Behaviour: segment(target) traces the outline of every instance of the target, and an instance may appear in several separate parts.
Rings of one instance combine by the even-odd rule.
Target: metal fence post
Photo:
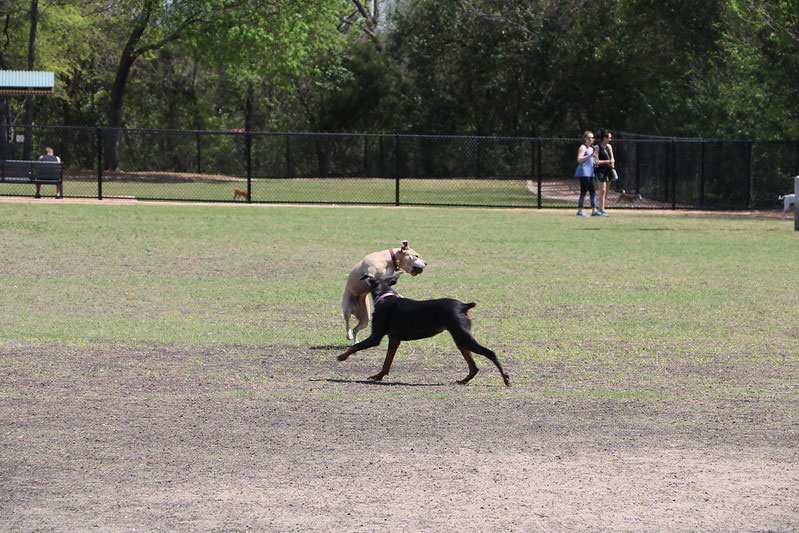
[[[200,133],[197,133],[196,138],[196,145],[197,167],[197,173],[200,174],[202,173],[201,160],[201,137]]]
[[[245,134],[246,158],[247,187],[247,202],[251,203],[252,201],[252,146],[251,133],[248,130]]]
[[[536,146],[537,152],[536,156],[537,166],[537,205],[539,209],[543,207],[542,202],[542,142],[540,138],[537,139]]]
[[[752,210],[754,202],[754,186],[753,163],[753,149],[754,145],[751,141],[748,144],[747,156],[748,178],[748,197],[747,208]]]
[[[286,171],[286,177],[295,177],[292,169],[291,146],[291,135],[285,135],[286,142],[285,143],[285,149]]]
[[[369,137],[365,136],[362,136],[363,142],[363,162],[362,160],[363,168],[363,172],[364,176],[369,176],[369,158],[368,160],[369,152],[369,147],[368,145]]]
[[[670,172],[671,178],[671,187],[672,209],[676,209],[676,140],[672,139],[670,146],[671,152],[669,159]]]
[[[97,196],[98,200],[103,200],[102,187],[102,183],[103,175],[102,171],[103,167],[103,137],[102,128],[97,127],[96,131],[97,153],[97,173],[98,189]]]
[[[799,231],[799,203],[795,200],[794,205],[794,231]],[[799,198],[799,176],[794,177],[794,190],[795,198]]]
[[[482,170],[481,158],[482,146],[480,138],[476,138],[475,162],[476,172],[476,176],[478,180],[481,178]]]
[[[640,195],[640,161],[639,150],[640,142],[635,141],[635,193]]]
[[[794,179],[794,192],[795,196],[794,211],[794,231],[799,231],[799,201],[795,201],[799,196],[799,174]],[[799,167],[799,143],[797,143],[797,167]]]
[[[378,139],[379,161],[379,166],[378,170],[380,178],[386,177],[385,168],[385,163],[384,159],[385,155],[384,150],[384,137],[381,135]]]
[[[398,206],[400,205],[400,182],[401,162],[400,137],[398,133],[395,136],[395,205]]]
[[[530,164],[528,186],[528,190],[532,191],[532,183],[536,176],[535,170],[536,166],[536,156],[537,152],[536,150],[537,146],[535,140],[531,138],[530,143]]]
[[[706,145],[707,141],[703,139],[701,142],[700,163],[700,208],[704,208],[705,182],[705,167]]]
[[[9,132],[10,126],[4,122],[0,127],[0,135],[2,136],[0,139],[0,159],[5,160],[9,158],[8,155],[9,148],[8,145],[10,141],[9,135],[10,131]]]

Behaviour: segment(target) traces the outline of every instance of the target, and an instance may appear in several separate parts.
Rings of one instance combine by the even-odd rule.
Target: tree
[[[372,0],[371,2],[359,0],[351,0],[353,7],[346,15],[341,16],[341,20],[338,26],[339,31],[346,34],[349,33],[353,26],[356,26],[373,41],[376,50],[383,51],[383,42],[379,34],[379,26],[381,22],[381,0]]]
[[[174,46],[183,42],[197,51],[198,60],[209,66],[221,68],[242,92],[246,127],[251,127],[256,85],[267,75],[284,84],[286,79],[313,68],[312,55],[327,46],[335,32],[334,23],[342,7],[338,0],[313,1],[309,0],[186,0],[166,3],[160,0],[127,0],[123,11],[113,16],[109,25],[120,30],[127,28],[127,39],[121,51],[109,97],[109,126],[120,129],[124,124],[123,103],[131,71],[138,60],[168,45]],[[106,165],[110,168],[118,167],[116,134],[107,139]]]
[[[724,51],[723,60],[717,62],[721,66],[714,72],[727,77],[722,87],[727,89],[724,100],[729,103],[729,121],[724,126],[736,135],[748,137],[755,135],[762,138],[773,139],[799,138],[799,0],[786,0],[775,2],[764,2],[752,0],[729,0],[731,19],[722,41]]]
[[[287,92],[293,89],[304,80],[313,80],[312,84],[324,83],[326,72],[332,69],[344,40],[341,34],[336,31],[336,22],[343,12],[341,0],[249,0],[221,15],[217,24],[208,31],[193,31],[191,37],[194,48],[205,51],[203,55],[204,65],[223,74],[228,93],[232,89],[240,96],[244,115],[243,127],[247,130],[255,129],[255,115],[261,94],[287,96]],[[275,104],[271,97],[266,97],[266,106]]]
[[[37,33],[39,14],[38,0],[31,0],[29,14],[30,25],[28,42],[27,65],[27,70],[31,71],[35,70],[36,33]],[[25,114],[25,122],[28,126],[34,122],[34,115],[35,95],[27,95],[24,106]],[[32,149],[32,131],[29,127],[26,131],[23,147],[23,159],[31,159]]]
[[[559,2],[537,0],[520,3],[509,0],[419,0],[399,7],[391,31],[388,49],[413,85],[413,112],[418,130],[433,133],[506,133],[523,134],[556,132],[575,128],[575,123],[581,123],[583,110],[592,97],[593,85],[585,82],[594,72],[592,48],[586,44],[595,21],[594,14],[610,1],[563,0]]]
[[[15,48],[16,44],[25,41],[21,31],[24,25],[25,10],[16,2],[9,0],[0,0],[0,69],[7,70],[14,68],[22,68],[19,58],[24,56]],[[0,141],[0,157],[7,158],[9,150],[7,134],[9,133],[9,129],[15,121],[13,117],[10,98],[4,94],[0,100],[0,133],[2,137]]]
[[[172,2],[163,2],[163,0],[125,0],[120,5],[120,13],[112,12],[111,27],[127,37],[119,57],[110,93],[108,124],[111,128],[120,128],[124,125],[123,114],[123,103],[131,70],[136,62],[144,55],[155,51],[180,38],[190,26],[203,23],[210,24],[217,14],[237,5],[234,0],[183,0]],[[106,141],[106,167],[113,169],[118,168],[118,133],[112,130]]]

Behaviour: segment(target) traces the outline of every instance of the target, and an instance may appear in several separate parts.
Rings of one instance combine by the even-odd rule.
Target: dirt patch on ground
[[[333,358],[342,347],[287,348],[234,346],[191,348],[148,344],[76,346],[8,343],[0,344],[0,520],[5,530],[259,530],[431,531],[632,530],[796,530],[799,526],[799,478],[796,403],[785,399],[785,374],[777,376],[769,366],[730,360],[718,365],[681,363],[665,370],[674,384],[670,391],[641,395],[592,393],[610,390],[603,373],[587,370],[574,391],[573,370],[561,364],[502,360],[514,378],[514,388],[505,389],[492,365],[478,361],[483,371],[471,386],[451,385],[466,369],[455,356],[426,359],[405,346],[386,384],[362,381],[379,367],[382,352],[374,350],[338,364]],[[713,380],[742,380],[741,394],[700,393]],[[635,390],[638,371],[632,368],[626,388]],[[795,366],[782,369],[796,376]]]
[[[248,203],[239,201],[223,202],[211,202],[151,201],[141,202],[132,198],[108,198],[102,199],[69,197],[59,198],[44,196],[38,199],[28,196],[14,197],[0,196],[0,203],[35,203],[58,204],[68,203],[102,205],[147,205],[151,206],[166,205],[179,205],[229,207],[243,208],[247,207],[276,208],[296,207],[295,204]],[[716,216],[771,219],[781,219],[782,210],[711,210],[671,209],[664,205],[659,208],[652,207],[656,204],[648,204],[645,209],[634,209],[619,205],[609,201],[608,208],[622,208],[624,213],[633,213],[682,216]],[[492,209],[502,211],[518,211],[522,209],[530,209],[534,211],[554,212],[564,212],[566,208],[504,208],[474,207],[480,210]],[[356,206],[360,209],[438,209],[438,207],[404,205],[406,206]],[[337,207],[352,208],[352,205],[325,204],[302,204],[302,208],[322,208]],[[565,200],[576,202],[579,196],[579,187],[575,197],[571,192]],[[458,209],[469,209],[462,207]]]

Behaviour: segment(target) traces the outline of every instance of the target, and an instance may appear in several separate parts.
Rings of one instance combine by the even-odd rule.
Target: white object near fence
[[[793,179],[795,180],[794,187],[795,200],[794,203],[794,230],[799,232],[799,201],[796,200],[799,199],[799,174]]]

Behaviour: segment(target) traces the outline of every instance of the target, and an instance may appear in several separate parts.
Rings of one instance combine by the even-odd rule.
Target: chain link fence
[[[577,207],[580,183],[572,177],[579,140],[557,138],[288,133],[151,130],[42,126],[0,127],[0,159],[35,159],[49,145],[64,162],[64,195],[70,197],[184,201],[514,207]],[[606,206],[612,208],[729,209],[774,209],[778,207],[777,196],[791,192],[793,175],[799,174],[799,142],[733,141],[691,139],[635,138],[626,133],[613,140],[619,180],[612,183]],[[34,196],[34,185],[0,182],[0,196]],[[641,196],[635,200],[624,199],[622,192]]]

